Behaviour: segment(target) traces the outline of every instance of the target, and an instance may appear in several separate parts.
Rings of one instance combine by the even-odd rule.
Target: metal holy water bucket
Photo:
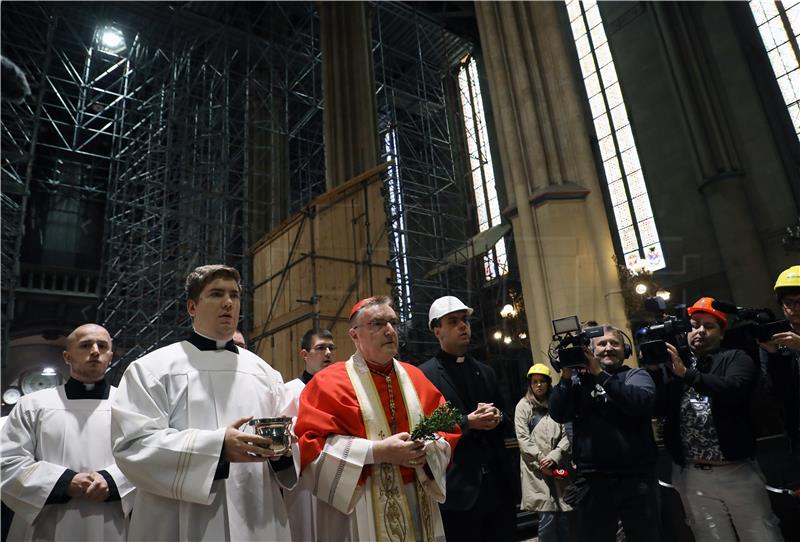
[[[260,418],[249,421],[247,425],[252,426],[254,433],[260,436],[270,438],[272,441],[268,447],[275,455],[284,455],[291,445],[291,432],[292,418],[288,417],[273,417],[271,418]]]

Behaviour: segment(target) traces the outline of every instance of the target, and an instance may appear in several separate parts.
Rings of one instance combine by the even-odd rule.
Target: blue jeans
[[[564,512],[538,512],[538,532],[537,534],[539,542],[568,542],[569,538],[569,532],[568,513]]]

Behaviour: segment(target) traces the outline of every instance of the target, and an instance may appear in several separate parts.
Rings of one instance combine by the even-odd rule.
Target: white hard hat
[[[473,314],[474,310],[464,304],[461,300],[454,296],[446,296],[436,299],[431,306],[429,312],[429,328],[433,329],[431,325],[434,319],[438,319],[448,314],[459,311],[467,311],[468,316],[469,315]]]

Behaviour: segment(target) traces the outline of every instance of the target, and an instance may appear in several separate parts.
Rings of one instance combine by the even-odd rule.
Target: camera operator
[[[760,343],[760,354],[762,366],[766,371],[771,390],[776,394],[782,403],[787,434],[789,438],[792,452],[796,459],[800,459],[800,264],[784,270],[777,278],[774,289],[786,319],[791,327],[791,331],[773,334],[770,341]]]
[[[774,541],[782,540],[777,519],[772,512],[760,471],[754,460],[755,440],[750,418],[750,403],[757,376],[757,366],[749,356],[741,350],[720,348],[727,322],[726,314],[712,307],[713,298],[703,297],[688,309],[692,330],[688,333],[689,359],[686,364],[674,346],[666,343],[670,356],[669,371],[661,371],[658,366],[648,366],[656,384],[658,414],[666,417],[664,436],[666,446],[674,462],[672,480],[680,495],[689,525],[697,542],[716,540],[742,540]]]
[[[607,324],[603,326],[603,335],[592,339],[591,352],[587,349],[585,353],[587,367],[580,369],[562,368],[560,383],[554,387],[550,399],[550,417],[558,423],[573,422],[573,458],[579,472],[586,482],[586,492],[577,505],[582,515],[580,541],[616,541],[617,523],[621,520],[628,542],[651,542],[659,540],[659,491],[656,473],[657,451],[651,428],[651,418],[655,401],[655,386],[646,370],[629,368],[622,363],[630,354],[630,346],[625,344],[621,330]]]

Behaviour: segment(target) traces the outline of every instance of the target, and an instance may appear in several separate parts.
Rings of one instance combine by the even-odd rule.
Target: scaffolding
[[[30,195],[75,193],[106,208],[103,225],[90,225],[102,246],[102,259],[97,256],[100,278],[91,284],[92,296],[99,299],[98,318],[113,335],[121,373],[129,361],[184,334],[188,326],[181,279],[198,264],[223,261],[242,270],[246,293],[249,287],[248,251],[251,236],[259,236],[325,189],[319,39],[313,3],[3,3],[3,52],[26,71],[34,93],[22,106],[3,106],[2,283],[5,350],[14,316],[14,297],[22,281],[21,250],[26,220],[30,220]],[[100,44],[107,29],[118,33],[124,42],[121,48],[109,51]],[[245,296],[242,328],[248,329],[252,309]],[[58,287],[78,282],[63,280]]]
[[[427,314],[432,301],[445,293],[455,295],[477,309],[479,303],[474,262],[442,265],[446,256],[464,245],[476,229],[464,157],[460,150],[459,124],[457,120],[460,114],[454,68],[471,49],[471,44],[449,33],[419,13],[398,2],[378,2],[373,5],[374,56],[380,140],[383,144],[384,158],[394,162],[385,184],[391,261],[395,271],[393,286],[396,304],[406,324],[403,330],[403,354],[406,359],[418,361],[429,355],[437,343],[428,329]]]
[[[2,111],[2,246],[3,355],[5,361],[19,294],[28,293],[66,298],[83,298],[93,305],[97,295],[97,281],[91,269],[83,269],[82,277],[77,277],[74,270],[58,269],[58,262],[47,262],[47,269],[27,264],[22,242],[43,224],[43,210],[52,209],[61,220],[75,222],[87,206],[102,208],[110,162],[109,151],[114,128],[115,103],[120,92],[117,61],[105,56],[92,45],[94,26],[88,18],[72,11],[68,5],[11,2],[2,4],[2,53],[19,66],[30,83],[32,94],[20,105],[4,103]],[[49,244],[58,248],[58,242],[69,241],[72,248],[81,244],[83,238],[99,238],[101,225],[85,221],[80,225],[83,231],[73,231],[65,236],[55,221],[27,246]],[[64,312],[51,307],[54,315]]]
[[[318,37],[312,4],[297,4],[289,13],[279,4],[200,4],[196,12],[187,7],[174,14],[167,29],[157,28],[138,32],[136,48],[131,52],[131,97],[114,151],[115,170],[109,183],[101,317],[125,348],[127,361],[185,335],[189,323],[181,281],[192,268],[207,263],[225,263],[240,269],[245,289],[240,328],[251,329],[250,267],[249,260],[250,239],[278,223],[286,213],[312,195],[324,191]]]
[[[244,278],[243,329],[251,329],[249,246],[325,190],[320,42],[313,2],[229,3],[216,2],[40,3],[3,3],[3,49],[28,72],[35,93],[22,107],[3,107],[3,274],[4,332],[12,319],[28,193],[34,188],[58,195],[68,190],[105,206],[98,280],[89,288],[99,300],[98,319],[113,333],[121,370],[133,359],[181,336],[188,326],[181,280],[195,265],[221,261],[241,269]],[[422,359],[435,343],[427,327],[427,310],[433,298],[451,292],[478,309],[481,279],[474,261],[445,264],[446,256],[462,247],[477,229],[462,140],[455,67],[472,47],[400,1],[372,3],[377,113],[384,158],[394,162],[384,186],[395,297],[408,324],[403,334],[407,359]],[[109,24],[122,33],[125,49],[108,52],[97,46],[98,30]]]

